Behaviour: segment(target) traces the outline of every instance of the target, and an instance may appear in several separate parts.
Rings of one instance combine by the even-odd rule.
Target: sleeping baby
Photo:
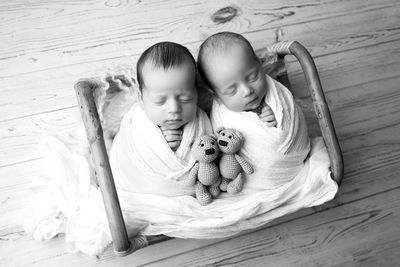
[[[243,156],[253,164],[255,171],[245,183],[244,190],[257,190],[278,188],[300,178],[299,173],[305,174],[305,168],[310,168],[305,162],[310,155],[310,141],[308,134],[306,122],[301,110],[296,104],[290,91],[281,84],[264,73],[260,62],[248,40],[238,34],[230,32],[222,32],[213,35],[206,39],[200,48],[198,58],[198,69],[206,85],[212,91],[214,99],[210,116],[211,122],[214,129],[220,127],[233,128],[241,131],[245,138],[245,142],[242,152]],[[311,177],[309,172],[306,176]],[[325,179],[330,179],[328,175]]]
[[[196,74],[196,67],[194,58],[186,48],[178,44],[170,42],[162,42],[154,45],[147,49],[140,57],[137,63],[137,79],[139,87],[139,100],[127,113],[122,120],[119,131],[114,140],[110,152],[110,162],[117,186],[129,192],[150,193],[167,196],[188,195],[193,194],[193,186],[188,185],[183,182],[194,162],[190,154],[191,143],[198,136],[210,132],[211,128],[208,117],[202,110],[197,108],[197,91],[195,86]]]

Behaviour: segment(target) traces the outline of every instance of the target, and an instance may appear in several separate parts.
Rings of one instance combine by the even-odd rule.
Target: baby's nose
[[[181,112],[181,107],[179,101],[173,99],[169,101],[168,110],[169,113],[177,113]]]
[[[254,91],[251,87],[244,83],[242,85],[241,83],[240,90],[243,97],[246,97],[252,94]]]

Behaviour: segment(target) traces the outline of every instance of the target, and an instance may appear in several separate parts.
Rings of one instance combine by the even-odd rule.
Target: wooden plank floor
[[[400,259],[400,123],[400,2],[393,0],[326,0],[316,1],[294,0],[214,1],[210,0],[148,1],[91,0],[79,1],[26,1],[0,1],[0,179],[0,266],[133,266],[370,266],[397,266]],[[103,255],[96,257],[70,253],[62,237],[43,243],[37,242],[23,232],[21,226],[21,212],[29,202],[30,180],[39,173],[43,155],[37,146],[42,135],[71,130],[80,121],[72,84],[79,78],[113,73],[130,72],[141,51],[155,42],[166,40],[178,42],[188,46],[195,55],[198,46],[208,35],[225,30],[243,33],[259,50],[276,40],[297,40],[308,47],[315,59],[344,155],[345,177],[337,198],[321,206],[302,210],[274,221],[259,229],[226,240],[171,240],[141,250],[125,258],[117,258],[110,249]],[[289,56],[288,61],[289,78],[299,97],[307,97],[304,78],[297,62]],[[214,12],[230,6],[229,21],[213,17]]]

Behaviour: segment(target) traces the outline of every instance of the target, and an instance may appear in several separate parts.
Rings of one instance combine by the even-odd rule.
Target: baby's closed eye
[[[237,86],[236,85],[232,85],[228,87],[224,90],[223,94],[228,96],[232,96],[235,95],[235,94],[237,90]]]
[[[179,96],[179,101],[185,103],[192,102],[194,98],[189,96],[181,96],[180,98]]]
[[[259,76],[259,72],[257,71],[258,72],[254,72],[248,75],[247,77],[247,81],[252,82],[253,82],[257,80]]]
[[[158,97],[160,98],[156,98],[152,100],[153,103],[157,105],[162,105],[166,102],[166,98],[164,97]]]

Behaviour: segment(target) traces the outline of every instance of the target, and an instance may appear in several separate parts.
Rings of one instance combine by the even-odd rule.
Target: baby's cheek
[[[163,110],[158,107],[157,107],[146,105],[144,108],[144,110],[148,118],[152,123],[157,125],[162,126],[161,124],[164,122],[164,116],[165,112],[163,112]]]
[[[243,111],[243,108],[241,103],[241,98],[240,96],[240,100],[238,96],[234,97],[224,96],[219,96],[219,98],[223,105],[227,108],[232,111],[238,112]]]
[[[185,116],[187,119],[189,121],[194,119],[196,115],[197,109],[197,105],[196,103],[192,103],[192,104],[189,105],[189,103],[185,108]]]
[[[259,80],[257,87],[258,87],[258,91],[260,92],[260,95],[265,96],[268,90],[268,85],[265,78],[263,78]]]

